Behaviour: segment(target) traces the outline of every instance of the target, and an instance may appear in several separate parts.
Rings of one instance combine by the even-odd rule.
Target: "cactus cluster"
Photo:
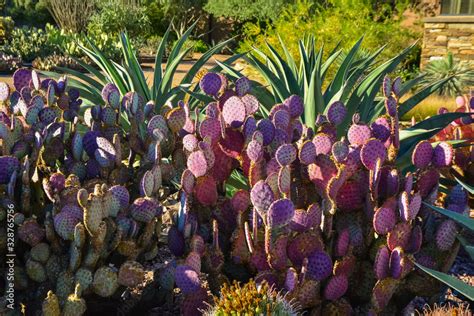
[[[214,100],[195,112],[183,101],[158,107],[135,92],[123,93],[111,82],[103,87],[101,104],[83,104],[78,90],[68,86],[68,78],[43,79],[34,71],[19,68],[13,76],[13,87],[0,82],[0,140],[0,221],[4,223],[8,206],[14,204],[17,245],[15,284],[23,300],[41,297],[44,315],[81,315],[86,312],[89,296],[116,300],[126,288],[134,288],[145,283],[148,262],[158,256],[160,235],[167,234],[167,247],[175,259],[165,263],[156,274],[156,289],[169,296],[179,287],[181,313],[185,315],[267,314],[294,315],[304,310],[322,314],[381,313],[395,311],[414,296],[426,296],[437,290],[437,284],[415,268],[414,262],[445,272],[452,265],[458,246],[456,235],[461,229],[454,221],[432,214],[425,204],[443,203],[450,212],[466,213],[468,196],[462,185],[455,186],[444,199],[439,199],[439,179],[456,161],[457,155],[450,143],[421,141],[413,148],[411,172],[403,173],[395,162],[400,145],[398,107],[401,79],[384,78],[385,114],[370,122],[363,122],[357,112],[343,137],[338,136],[349,112],[342,102],[336,101],[317,117],[314,130],[301,123],[304,107],[301,96],[293,95],[273,107],[267,116],[259,112],[259,100],[252,93],[251,81],[246,76],[231,82],[224,74],[208,72],[200,79],[199,88]],[[0,228],[0,251],[6,252],[6,232]],[[162,233],[163,215],[173,223]],[[229,184],[237,182],[243,182],[229,191]]]
[[[28,297],[27,289],[44,299],[43,309],[47,315],[82,315],[87,307],[87,297],[94,293],[100,297],[118,296],[127,287],[133,288],[144,281],[146,271],[142,263],[153,259],[158,253],[158,240],[161,230],[161,215],[177,170],[183,169],[179,162],[180,150],[175,151],[175,141],[185,124],[185,105],[174,109],[169,105],[164,106],[161,113],[155,113],[154,103],[144,104],[141,97],[133,91],[122,96],[113,84],[105,86],[102,92],[103,103],[83,109],[79,91],[67,85],[68,79],[63,77],[57,81],[52,79],[41,79],[35,71],[20,68],[13,76],[13,87],[0,82],[0,134],[2,155],[0,159],[0,197],[3,216],[10,203],[14,205],[17,242],[16,289]],[[2,233],[2,253],[6,251],[5,246]],[[170,163],[170,155],[176,163]]]
[[[408,296],[422,295],[425,277],[414,270],[414,262],[419,261],[440,269],[450,266],[457,228],[453,221],[432,217],[422,202],[431,204],[437,201],[440,173],[451,166],[454,155],[452,146],[444,141],[435,145],[422,140],[413,150],[412,161],[415,170],[403,175],[395,163],[400,144],[399,137],[398,100],[401,83],[399,78],[392,81],[386,76],[383,86],[386,114],[370,124],[361,121],[356,112],[345,137],[337,138],[338,125],[345,120],[347,110],[342,102],[334,102],[324,115],[319,115],[314,130],[301,124],[299,117],[303,114],[303,100],[294,94],[271,109],[268,117],[257,117],[258,100],[252,96],[250,83],[244,77],[232,83],[220,74],[208,73],[200,80],[201,89],[215,100],[207,105],[202,116],[193,120],[194,129],[183,137],[183,149],[187,157],[187,169],[183,171],[181,179],[181,207],[168,234],[169,249],[180,258],[174,274],[176,285],[191,302],[206,289],[216,294],[221,286],[232,279],[245,280],[250,277],[258,284],[266,284],[283,293],[286,299],[305,309],[319,310],[324,314],[348,314],[360,309],[374,314],[397,308],[394,302]],[[241,172],[247,180],[248,188],[235,191],[230,197],[225,194],[224,185],[233,172]]]

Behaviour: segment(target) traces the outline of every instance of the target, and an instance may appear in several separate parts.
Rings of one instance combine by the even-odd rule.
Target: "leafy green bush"
[[[11,33],[10,37],[0,49],[11,55],[21,57],[23,61],[31,62],[36,58],[44,58],[53,54],[63,55],[69,57],[81,58],[85,56],[83,52],[78,48],[78,43],[88,47],[92,44],[100,48],[106,57],[115,60],[120,59],[120,44],[116,37],[105,34],[101,32],[90,33],[87,36],[91,43],[87,42],[85,35],[75,33],[47,24],[44,30],[35,28],[14,28]]]
[[[157,48],[161,42],[162,41],[162,37],[157,35],[153,35],[149,37],[138,46],[139,53],[142,55],[148,55],[146,56],[154,55],[156,52]]]
[[[6,17],[0,17],[0,43],[2,43],[9,37],[14,26],[14,22],[12,18],[8,16]]]
[[[441,88],[438,93],[439,95],[450,96],[452,97],[463,94],[467,88],[474,85],[474,71],[468,64],[459,62],[459,60],[455,60],[453,55],[450,51],[446,58],[431,61],[426,67],[424,71],[425,75],[423,82],[426,83],[445,78],[451,78],[444,87]]]
[[[167,20],[166,13],[163,7],[160,3],[160,1],[153,0],[149,0],[145,5],[145,11],[152,26],[153,26],[150,32],[153,35],[163,35],[167,28],[170,20]]]
[[[339,42],[339,47],[346,50],[351,47],[358,38],[364,35],[364,46],[371,51],[387,44],[387,48],[382,53],[383,58],[392,57],[409,43],[421,36],[411,30],[400,27],[401,14],[407,6],[404,1],[399,1],[397,7],[393,8],[387,5],[383,5],[374,8],[373,1],[365,0],[343,1],[329,0],[323,5],[317,5],[310,1],[301,0],[287,6],[279,16],[272,24],[262,28],[259,23],[247,23],[244,27],[244,41],[241,42],[240,51],[248,51],[253,45],[267,52],[264,42],[268,42],[274,46],[278,46],[279,42],[278,35],[279,34],[292,54],[297,55],[299,50],[298,39],[308,35],[314,35],[317,41],[325,44],[326,51],[331,51]],[[405,62],[403,68],[410,67],[416,63],[418,53],[415,50]]]
[[[153,19],[153,27],[155,27],[155,22],[166,29],[170,24],[172,29],[176,34],[178,38],[184,35],[184,32],[202,16],[203,12],[202,7],[206,1],[204,0],[151,0],[147,10],[148,14],[157,14]],[[158,35],[162,35],[165,32],[161,31]]]
[[[27,26],[42,27],[49,23],[54,23],[54,19],[49,12],[46,6],[46,0],[14,0],[12,1],[7,1],[8,5],[6,7],[6,13],[11,16],[15,22],[16,26]]]
[[[270,1],[266,0],[209,0],[204,8],[208,12],[216,16],[220,16],[233,18],[239,21],[261,20],[272,19],[270,20],[277,19],[283,8],[285,3],[289,1],[279,0]]]
[[[120,4],[115,1],[108,1],[101,4],[98,12],[92,16],[87,28],[89,33],[95,33],[99,32],[108,34],[112,36],[117,37],[120,32],[125,31],[133,38],[147,36],[151,29],[151,24],[147,14],[146,13],[146,8],[142,6],[131,5],[120,3]]]
[[[199,40],[194,41],[194,51],[198,53],[205,53],[209,48],[209,47],[203,40],[199,39]]]
[[[57,49],[54,44],[50,43],[46,33],[44,30],[35,28],[28,28],[25,27],[21,28],[13,28],[10,39],[6,41],[2,49],[3,49],[5,53],[20,57],[26,62],[31,62],[37,57],[42,56],[46,56],[53,53]]]

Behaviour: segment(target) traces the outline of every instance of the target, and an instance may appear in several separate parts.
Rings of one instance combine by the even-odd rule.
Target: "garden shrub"
[[[10,39],[6,41],[2,49],[8,54],[20,57],[26,62],[30,62],[39,56],[46,56],[53,53],[56,48],[53,44],[49,42],[46,32],[42,29],[22,27],[24,28],[13,28]]]
[[[15,26],[25,26],[44,27],[48,23],[54,23],[54,20],[47,8],[45,0],[14,0],[12,1],[6,1],[8,5],[6,7],[6,14],[12,17],[15,22]]]
[[[117,35],[122,31],[127,31],[131,38],[142,37],[148,36],[151,29],[151,24],[148,16],[146,13],[146,9],[144,6],[140,6],[127,4],[117,3],[117,1],[107,1],[100,5],[99,11],[91,17],[90,21],[87,28],[89,33],[97,33],[98,31],[112,35]]]
[[[171,25],[173,31],[176,33],[177,37],[181,37],[186,30],[198,19],[203,16],[203,6],[205,2],[204,0],[155,0],[154,2],[158,4],[163,13],[164,21],[163,21],[166,26]]]
[[[7,16],[8,17],[0,17],[0,43],[3,43],[10,35],[14,25],[14,23],[11,17]]]
[[[401,14],[407,7],[406,1],[400,1],[396,8],[384,5],[374,8],[373,1],[364,0],[344,1],[327,1],[325,5],[316,4],[311,1],[300,0],[287,6],[279,16],[272,24],[262,28],[260,24],[255,22],[246,23],[244,27],[244,38],[240,46],[240,51],[247,51],[254,46],[266,51],[265,42],[278,46],[278,34],[294,55],[298,55],[298,39],[308,35],[314,35],[319,43],[325,43],[326,54],[340,43],[340,48],[349,49],[359,37],[364,36],[364,47],[371,52],[386,44],[386,48],[382,53],[383,58],[394,56],[398,52],[402,50],[406,45],[422,35],[411,30],[400,27]],[[413,65],[418,65],[417,60],[419,53],[415,51],[405,62],[402,68],[413,68]]]
[[[79,50],[78,43],[88,46],[85,35],[76,33],[47,24],[44,30],[36,28],[14,28],[9,39],[5,41],[4,45],[0,47],[5,53],[19,57],[26,62],[31,62],[37,58],[43,59],[54,54],[80,58],[84,57],[84,54]],[[101,49],[106,57],[114,60],[118,60],[120,53],[120,49],[118,36],[113,36],[105,34],[99,31],[94,32],[90,32],[87,36],[92,43]]]
[[[264,20],[271,19],[269,20],[277,19],[283,8],[285,3],[289,1],[277,0],[272,1],[264,0],[209,0],[204,8],[208,12],[216,16],[221,16],[235,19],[239,21],[247,21]]]
[[[139,44],[138,49],[140,54],[150,56],[156,54],[157,48],[160,43],[161,43],[162,39],[162,37],[157,35],[152,35],[145,40],[141,43]]]

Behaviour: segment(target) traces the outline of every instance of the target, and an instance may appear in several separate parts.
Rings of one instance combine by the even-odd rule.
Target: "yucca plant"
[[[446,78],[450,78],[444,86],[439,89],[438,94],[441,95],[451,96],[453,97],[461,94],[465,92],[464,90],[470,86],[474,85],[474,70],[466,63],[462,63],[454,58],[453,54],[449,52],[446,58],[431,61],[426,67],[424,73],[426,74],[422,83],[427,83]]]
[[[69,75],[70,85],[79,90],[86,104],[96,104],[102,101],[101,93],[102,89],[108,82],[115,84],[123,97],[128,91],[135,91],[143,98],[144,102],[154,101],[158,111],[160,106],[171,100],[180,100],[184,98],[186,89],[190,87],[193,79],[199,72],[205,63],[216,53],[225,47],[232,39],[227,40],[212,47],[197,60],[179,84],[173,87],[173,80],[179,65],[187,54],[192,48],[183,49],[184,44],[197,24],[197,20],[174,44],[169,54],[165,56],[171,31],[169,27],[157,48],[154,71],[150,87],[147,81],[134,49],[126,32],[120,35],[122,55],[122,63],[117,63],[106,58],[99,48],[88,40],[89,48],[83,45],[78,44],[81,51],[93,61],[93,67],[80,60],[75,60],[89,72],[85,74],[66,68],[57,68]],[[230,64],[240,56],[236,55],[226,60],[224,64]],[[47,76],[58,77],[55,73],[44,72]],[[166,57],[166,67],[162,66]]]

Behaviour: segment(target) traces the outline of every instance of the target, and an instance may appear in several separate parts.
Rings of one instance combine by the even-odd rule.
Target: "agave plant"
[[[474,70],[466,63],[462,63],[454,58],[453,54],[449,52],[446,58],[431,61],[426,67],[425,72],[426,75],[421,83],[428,83],[446,78],[450,78],[447,82],[438,92],[439,95],[455,96],[463,93],[465,89],[466,89],[474,84]]]
[[[69,81],[71,86],[79,90],[84,99],[85,103],[94,104],[100,103],[102,88],[109,83],[113,83],[119,90],[122,97],[129,91],[135,91],[143,98],[145,102],[154,101],[158,112],[160,107],[168,101],[184,99],[185,94],[184,89],[190,87],[194,77],[198,74],[205,63],[216,53],[226,46],[232,39],[220,43],[211,48],[197,60],[179,84],[173,86],[174,76],[179,65],[192,48],[182,49],[197,23],[197,20],[191,27],[184,32],[183,36],[176,41],[166,59],[166,66],[162,67],[170,35],[170,28],[165,32],[156,52],[154,72],[151,86],[149,86],[128,35],[124,32],[120,35],[122,54],[122,64],[108,60],[100,49],[90,41],[87,42],[91,48],[78,44],[81,51],[93,61],[93,66],[87,65],[82,61],[76,59],[77,63],[87,70],[88,74],[83,74],[67,68],[58,67],[58,69],[70,75]],[[239,54],[231,57],[223,63],[227,64],[237,59]],[[57,77],[55,73],[43,72],[48,76]]]

